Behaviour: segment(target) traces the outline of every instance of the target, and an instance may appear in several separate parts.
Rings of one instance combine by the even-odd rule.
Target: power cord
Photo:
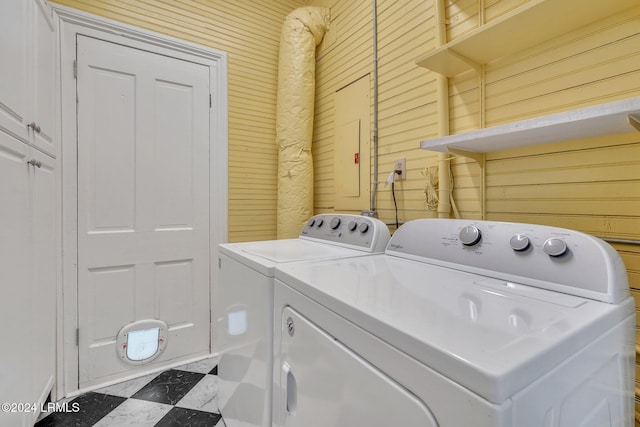
[[[396,198],[395,193],[395,178],[391,183],[391,188],[395,211],[395,219],[396,231],[399,227],[398,214],[398,210]],[[402,171],[400,170],[395,170],[394,173],[400,176],[402,175]]]
[[[391,188],[392,192],[393,200],[395,208],[395,220],[396,230],[399,228],[398,213],[397,203],[396,200],[394,188],[395,186],[394,182],[391,183]]]

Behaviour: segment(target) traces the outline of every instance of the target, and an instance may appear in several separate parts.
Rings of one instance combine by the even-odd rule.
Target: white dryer
[[[274,302],[274,427],[294,426],[373,427],[403,426],[478,427],[620,427],[633,426],[635,307],[629,292],[625,268],[617,252],[605,242],[579,232],[545,226],[494,222],[432,219],[407,222],[392,236],[385,254],[328,262],[301,263],[277,268]]]
[[[375,218],[343,214],[321,214],[311,218],[303,228],[298,238],[291,239],[223,244],[219,246],[219,286],[214,297],[214,313],[216,313],[217,351],[222,354],[218,367],[219,388],[218,397],[220,410],[227,427],[262,427],[271,426],[273,345],[273,292],[275,268],[281,265],[303,261],[347,259],[383,252],[390,238],[389,229],[385,224]]]

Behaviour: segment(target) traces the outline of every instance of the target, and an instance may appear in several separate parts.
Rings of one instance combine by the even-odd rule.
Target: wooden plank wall
[[[451,133],[455,133],[598,104],[640,95],[640,11],[640,6],[604,19],[518,54],[486,65],[483,92],[478,75],[471,72],[449,79]],[[630,131],[626,134],[488,154],[486,162],[486,218],[492,220],[529,222],[572,228],[606,238],[640,240],[640,133]],[[396,185],[400,221],[434,216],[424,203],[425,178],[420,171],[436,165],[436,155],[417,149],[420,141],[437,135],[436,74],[415,66],[415,58],[435,47],[433,2],[417,0],[378,0],[379,98],[379,173],[376,179],[384,182],[396,158],[407,157],[407,180]],[[333,211],[332,133],[333,92],[372,70],[371,1],[315,0],[311,3],[331,7],[334,36],[319,49],[314,149],[316,172],[316,211]],[[481,170],[475,162],[462,158],[452,160],[455,200],[463,218],[482,218]],[[455,38],[477,27],[480,14],[480,0],[448,0],[447,5],[448,37]],[[613,244],[625,261],[636,306],[640,308],[640,246],[631,244]],[[483,12],[486,23],[523,4],[528,0],[485,0]],[[376,199],[379,217],[390,224],[395,218],[390,188],[381,185]],[[482,124],[480,95],[484,92],[484,108]]]
[[[275,110],[277,83],[277,66],[280,35],[284,18],[294,9],[304,5],[304,0],[276,0],[262,1],[240,0],[229,1],[221,0],[52,0],[58,3],[97,15],[227,52],[228,56],[229,154],[229,241],[240,241],[274,239],[276,223],[277,153],[275,143]]]
[[[379,171],[377,179],[383,182],[392,170],[394,159],[407,158],[407,180],[396,183],[398,207],[403,220],[418,218],[433,214],[426,211],[424,204],[424,179],[420,173],[426,166],[435,164],[436,155],[417,148],[418,140],[437,133],[437,121],[435,99],[435,76],[415,66],[415,57],[424,50],[434,46],[433,33],[429,30],[433,25],[433,10],[431,2],[378,0],[379,84]],[[316,0],[310,4],[331,8],[331,29],[317,51],[315,120],[313,150],[315,174],[315,212],[330,212],[334,210],[333,130],[334,98],[336,91],[362,77],[368,75],[373,88],[372,13],[372,1]],[[395,217],[390,187],[380,184],[377,195],[377,211],[382,219],[387,221]],[[368,201],[359,208],[364,211],[370,207]]]

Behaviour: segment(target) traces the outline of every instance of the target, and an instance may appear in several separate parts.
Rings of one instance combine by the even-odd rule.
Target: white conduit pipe
[[[370,207],[369,214],[372,216],[376,216],[376,196],[378,184],[378,59],[377,36],[377,4],[376,0],[372,0],[372,34],[373,56],[373,133],[372,137],[373,147],[373,181],[370,202]]]
[[[439,218],[449,218],[451,211],[451,202],[452,196],[449,155],[445,153],[438,153],[438,205],[437,212]],[[448,80],[446,76],[438,74],[437,84],[438,131],[440,136],[445,136],[449,135],[449,101]],[[445,9],[444,0],[435,0],[436,30],[436,47],[443,46],[446,42],[446,30]]]
[[[278,149],[277,239],[297,237],[304,224],[313,214],[313,168],[311,147],[313,130],[315,87],[315,49],[330,26],[330,9],[318,7],[303,7],[295,10],[286,17],[281,33],[279,57],[276,121],[276,141]]]

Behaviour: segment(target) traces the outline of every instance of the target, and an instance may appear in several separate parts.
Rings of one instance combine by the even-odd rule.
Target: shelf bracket
[[[447,147],[448,152],[455,155],[469,158],[477,162],[480,167],[484,167],[485,153],[473,152],[459,149],[451,147]]]
[[[636,130],[640,132],[640,117],[637,117],[633,115],[629,114],[628,116],[627,114],[627,120],[630,125]]]
[[[449,54],[450,54],[461,61],[473,69],[478,73],[482,72],[481,71],[481,65],[475,61],[459,53],[452,49],[448,49]]]

